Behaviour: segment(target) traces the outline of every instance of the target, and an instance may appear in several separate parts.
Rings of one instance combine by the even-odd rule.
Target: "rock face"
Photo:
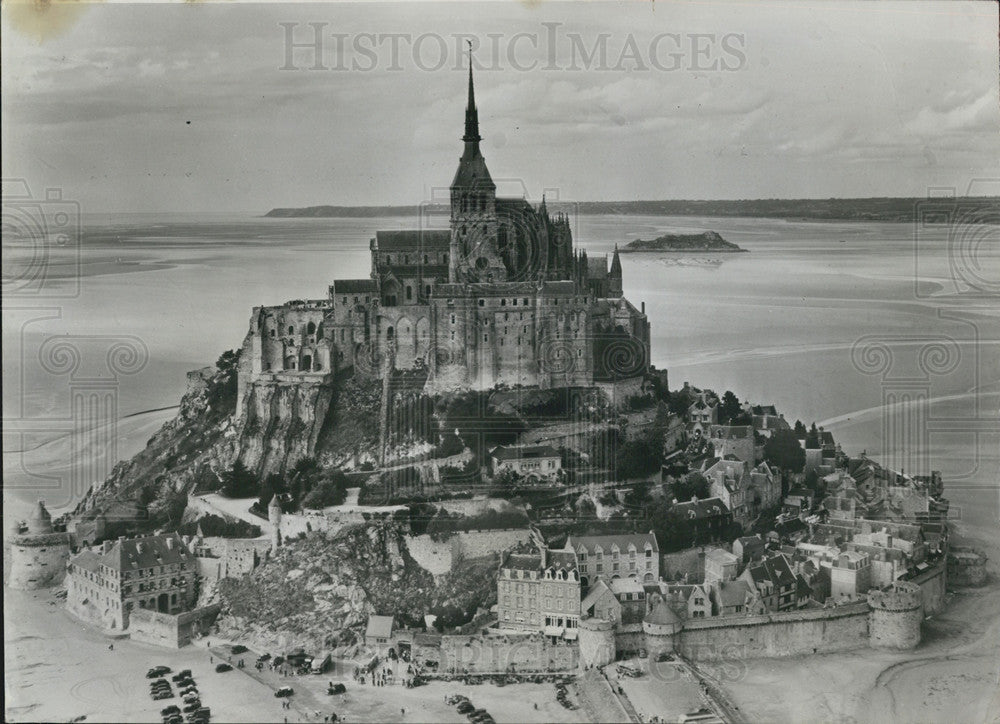
[[[248,386],[242,406],[245,415],[239,435],[239,459],[250,469],[264,475],[273,472],[282,473],[302,458],[313,455],[333,397],[333,390],[330,384],[308,381],[295,384],[283,382],[256,382]]]
[[[747,251],[734,244],[723,239],[717,232],[708,231],[701,234],[689,235],[664,235],[652,240],[644,240],[638,239],[627,244],[621,251],[626,252],[663,251],[685,252],[690,251],[739,252]]]
[[[352,644],[361,639],[369,615],[377,613],[395,614],[407,610],[407,599],[426,600],[434,591],[433,577],[407,558],[398,527],[391,522],[382,521],[366,525],[352,526],[331,537],[312,535],[282,548],[277,555],[244,579],[220,581],[219,592],[223,608],[218,624],[222,636],[253,642],[269,650],[300,646],[314,651]]]

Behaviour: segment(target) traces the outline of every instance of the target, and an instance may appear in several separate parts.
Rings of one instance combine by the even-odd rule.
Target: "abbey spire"
[[[478,113],[475,102],[473,72],[471,59],[470,55],[468,86],[468,96],[465,121],[465,134],[462,139],[467,143],[476,143],[476,152],[478,152],[478,143],[481,139],[478,126]]]

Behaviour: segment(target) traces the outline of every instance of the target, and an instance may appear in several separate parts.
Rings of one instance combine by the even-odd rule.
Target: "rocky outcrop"
[[[668,251],[680,252],[701,251],[726,252],[743,252],[747,251],[734,244],[723,239],[717,232],[708,231],[701,234],[687,235],[668,234],[649,240],[635,239],[619,251],[623,252]]]
[[[295,383],[271,381],[257,381],[248,385],[242,407],[245,415],[239,435],[239,459],[250,469],[264,475],[274,472],[283,473],[301,459],[313,455],[333,397],[332,384],[313,381],[303,381]]]

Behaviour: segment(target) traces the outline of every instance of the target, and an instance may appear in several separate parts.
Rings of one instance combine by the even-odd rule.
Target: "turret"
[[[280,527],[282,516],[282,512],[279,500],[276,493],[272,498],[268,508],[268,519],[271,525],[271,550],[272,554],[276,553],[281,545],[281,532]]]

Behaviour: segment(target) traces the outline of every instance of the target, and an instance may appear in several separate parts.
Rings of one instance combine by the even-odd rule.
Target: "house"
[[[725,458],[718,458],[704,469],[703,473],[710,482],[710,490],[712,495],[721,499],[732,513],[734,520],[745,526],[750,524],[764,509],[779,505],[781,498],[781,481],[764,462],[754,467],[748,462],[730,455]]]
[[[739,568],[741,569],[750,562],[762,558],[764,553],[764,542],[758,535],[753,536],[745,536],[737,538],[733,543],[733,553],[739,560]]]
[[[542,632],[548,637],[576,640],[581,603],[581,580],[577,566],[577,554],[572,550],[551,550],[541,547],[537,553],[509,553],[501,563],[497,582],[498,626],[503,629]]]
[[[610,590],[618,601],[620,606],[620,622],[627,625],[641,623],[646,611],[646,593],[641,583],[634,578],[618,578],[610,581],[609,586]]]
[[[865,552],[857,550],[847,550],[840,553],[830,564],[831,597],[837,602],[847,599],[852,600],[865,593],[872,587],[872,569],[869,555]]]
[[[370,615],[368,621],[365,636],[365,644],[370,647],[374,648],[378,648],[389,645],[392,640],[394,625],[394,617],[390,616],[376,615]]]
[[[161,613],[174,614],[188,610],[194,604],[196,575],[198,567],[195,557],[176,533],[129,539],[122,537],[114,541],[104,541],[101,546],[83,550],[71,558],[67,566],[67,607],[76,615],[109,629],[126,629],[129,625],[129,615],[134,608],[147,609]]]
[[[711,548],[705,552],[705,575],[704,579],[707,584],[716,581],[729,581],[736,578],[739,561],[737,556],[720,548]]]
[[[763,448],[756,445],[753,426],[747,425],[729,425],[715,424],[708,427],[707,435],[713,446],[716,456],[723,458],[730,456],[754,464],[763,456]]]
[[[732,580],[728,581],[716,581],[711,588],[714,615],[719,616],[751,615],[763,612],[763,605],[753,588],[744,580]]]
[[[494,476],[504,470],[509,470],[519,475],[530,478],[550,478],[556,476],[562,468],[561,455],[555,448],[547,445],[536,445],[534,446],[516,446],[509,447],[499,446],[491,452],[491,468]]]
[[[675,503],[672,508],[673,512],[688,523],[690,532],[690,538],[693,543],[698,544],[725,540],[729,533],[729,529],[733,521],[733,517],[728,506],[718,497],[711,497],[703,500],[693,499],[685,503]]]
[[[773,612],[793,609],[797,606],[796,593],[797,581],[789,560],[784,554],[778,554],[748,566],[740,577],[755,590],[769,611]]]
[[[564,550],[574,552],[578,561],[580,578],[584,588],[601,578],[609,581],[619,578],[635,578],[643,583],[656,582],[659,578],[659,551],[657,542],[653,532],[645,534],[594,536],[568,536]]]
[[[779,520],[775,523],[773,533],[776,537],[776,541],[794,545],[808,536],[809,532],[808,526],[801,518],[797,518]]]
[[[778,413],[774,405],[756,405],[748,407],[751,418],[753,428],[760,436],[768,438],[773,434],[775,430],[787,430],[791,428],[781,415]]]
[[[688,423],[691,433],[700,432],[704,434],[709,426],[718,424],[718,401],[714,396],[704,391],[696,391],[695,401],[688,407]]]

